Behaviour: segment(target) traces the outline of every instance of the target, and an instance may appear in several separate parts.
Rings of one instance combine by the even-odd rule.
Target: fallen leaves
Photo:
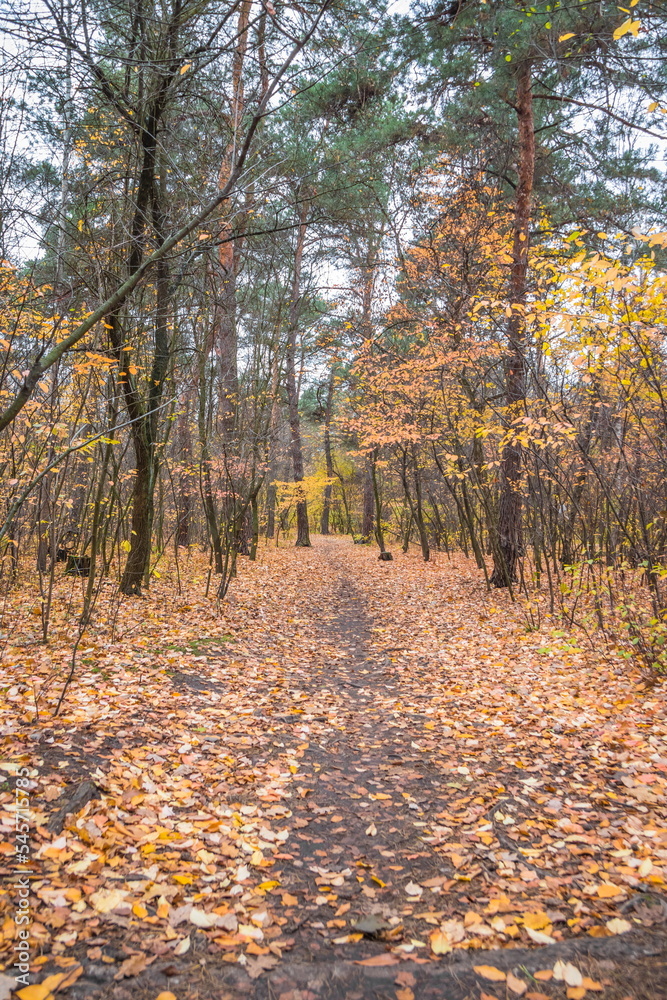
[[[615,935],[626,933],[632,929],[632,925],[628,920],[621,918],[612,918],[606,922],[605,926],[610,933]]]
[[[389,953],[382,953],[363,960],[355,960],[354,964],[367,967],[381,967],[394,965],[399,963],[400,959],[396,955]]]
[[[74,984],[83,972],[83,966],[76,965],[68,971],[57,973],[48,976],[38,984],[33,984],[16,991],[16,995],[22,1000],[47,1000],[58,991],[64,991]],[[16,979],[12,977],[12,990],[16,985]]]
[[[511,971],[507,973],[506,982],[508,990],[516,996],[521,996],[527,992],[527,984],[516,976]]]
[[[579,969],[571,963],[558,960],[555,964],[553,970],[553,978],[557,981],[564,981],[568,986],[575,987],[581,987],[583,981],[583,977]]]
[[[91,894],[90,901],[95,911],[101,914],[105,914],[109,913],[124,903],[128,894],[127,891],[119,889],[103,889]]]
[[[496,967],[487,965],[475,965],[473,968],[476,974],[489,981],[502,982],[506,981],[506,973]]]
[[[115,980],[137,976],[142,972],[155,960],[157,956],[149,956],[142,952],[138,952],[125,960],[121,965],[114,977]]]
[[[521,633],[511,609],[475,590],[462,560],[427,567],[398,558],[386,577],[369,576],[367,555],[335,540],[330,555],[298,553],[308,571],[308,607],[293,579],[303,582],[292,551],[278,550],[246,574],[246,597],[211,625],[214,609],[190,595],[177,615],[164,577],[146,604],[145,630],[137,631],[130,609],[120,608],[119,626],[129,637],[107,654],[100,641],[91,657],[109,676],[83,671],[61,724],[47,717],[34,775],[39,809],[57,809],[73,760],[89,759],[101,795],[71,815],[58,837],[46,832],[47,812],[37,814],[36,841],[42,873],[34,887],[35,919],[45,957],[56,940],[60,955],[103,935],[137,948],[133,954],[110,955],[93,943],[87,960],[105,964],[119,980],[146,974],[158,953],[187,968],[203,940],[213,956],[257,978],[272,970],[300,935],[346,960],[370,966],[439,961],[456,949],[470,954],[481,981],[502,983],[503,996],[537,997],[517,967],[508,973],[483,962],[483,949],[553,945],[574,935],[608,936],[665,919],[661,898],[667,839],[662,802],[667,766],[658,739],[666,728],[659,701],[582,653],[537,656],[543,637]],[[387,630],[363,637],[363,657],[354,661],[346,635],[321,623],[339,613],[338,579],[353,578],[368,617]],[[596,990],[557,965],[536,982],[556,979],[565,990]],[[19,727],[29,696],[6,694],[7,716]],[[472,602],[484,604],[488,619],[471,629]],[[13,822],[5,794],[0,821],[6,838]],[[12,731],[4,741],[18,761],[23,748]],[[0,943],[5,962],[13,941],[7,933]],[[211,640],[192,649],[187,645],[204,634]],[[650,789],[650,802],[630,793]],[[408,980],[396,988],[420,993]]]
[[[440,930],[433,932],[430,936],[430,945],[432,952],[436,955],[443,955],[452,951],[453,946],[450,938]]]

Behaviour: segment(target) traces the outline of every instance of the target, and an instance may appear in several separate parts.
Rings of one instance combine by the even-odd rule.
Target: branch
[[[559,95],[539,94],[534,94],[532,98],[551,100],[574,105],[592,110],[599,111],[618,122],[630,128],[638,130],[646,134],[664,141],[667,139],[667,135],[661,134],[634,123],[620,116],[607,107],[602,106]]]

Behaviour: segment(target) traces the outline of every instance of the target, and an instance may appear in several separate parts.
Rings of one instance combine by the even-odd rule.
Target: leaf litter
[[[29,765],[35,869],[32,904],[33,982],[61,974],[70,997],[121,996],[129,979],[172,989],[188,967],[220,969],[234,988],[275,976],[294,965],[337,961],[379,971],[407,961],[417,971],[472,954],[480,995],[494,968],[509,997],[545,990],[593,992],[602,986],[567,958],[549,963],[550,979],[528,978],[519,969],[485,964],[482,954],[620,937],[634,933],[662,934],[665,915],[667,725],[663,695],[625,665],[555,640],[550,630],[528,634],[505,595],[486,593],[462,557],[425,564],[411,555],[378,564],[373,553],[338,539],[319,539],[314,550],[268,549],[258,564],[246,564],[232,599],[220,608],[204,598],[194,572],[180,595],[166,572],[145,601],[124,600],[114,609],[113,638],[102,609],[60,716],[51,716],[58,691],[50,676],[66,655],[67,620],[49,647],[6,644],[2,682],[5,785],[0,819],[8,873],[14,827],[12,773]],[[15,931],[11,891],[5,891],[0,959],[10,971]],[[82,781],[94,782],[96,795],[68,814],[67,803]],[[186,975],[177,997],[196,995],[197,983]],[[48,830],[49,819],[64,809],[62,830]]]

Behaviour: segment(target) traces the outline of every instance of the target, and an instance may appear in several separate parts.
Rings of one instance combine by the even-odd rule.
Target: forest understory
[[[239,578],[224,604],[202,597],[207,568],[199,554],[181,558],[181,588],[171,565],[139,603],[110,588],[101,594],[58,717],[53,714],[69,671],[77,602],[53,620],[50,644],[40,644],[39,596],[23,586],[4,609],[5,620],[24,623],[7,634],[1,680],[5,771],[34,767],[29,795],[33,818],[32,984],[19,991],[20,1000],[113,998],[199,1000],[366,1000],[486,1000],[509,997],[657,1000],[666,996],[667,720],[662,689],[605,648],[585,648],[546,618],[541,632],[530,631],[506,591],[487,591],[474,565],[461,555],[424,562],[415,550],[381,563],[376,551],[343,538],[317,536],[311,549],[265,547],[261,562],[240,561]],[[14,986],[10,888],[3,934],[0,996]],[[14,789],[2,790],[2,846],[11,878]],[[57,608],[66,608],[65,591],[83,584],[63,575],[57,579]]]

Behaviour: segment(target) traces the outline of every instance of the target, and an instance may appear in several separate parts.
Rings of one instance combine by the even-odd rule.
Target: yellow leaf
[[[126,552],[132,551],[131,550],[131,543],[127,540],[123,540],[120,544],[121,549]]]
[[[170,991],[162,991],[156,998],[156,1000],[177,1000],[177,996]]]
[[[22,1000],[50,1000],[53,990],[57,989],[60,984],[66,977],[66,973],[57,973],[46,978],[42,983],[29,986],[17,991],[17,996]]]
[[[193,884],[193,878],[188,875],[175,875],[174,880],[179,884],[184,885]]]
[[[184,74],[190,69],[192,64],[188,63],[183,66],[180,71],[180,75]]]
[[[443,955],[452,951],[452,946],[449,937],[439,930],[435,930],[430,936],[430,947],[434,954],[439,955]]]
[[[641,863],[638,869],[638,875],[643,878],[647,876],[651,873],[653,866],[653,861],[649,858],[645,858]]]
[[[641,23],[639,20],[633,20],[628,17],[613,33],[613,39],[618,40],[628,33],[630,33],[637,38],[639,28]]]
[[[597,887],[597,894],[599,898],[611,898],[624,892],[624,888],[608,883],[603,883]]]
[[[264,891],[269,891],[278,887],[281,884],[275,880],[268,880],[259,884],[257,888]]]
[[[524,924],[527,928],[531,928],[534,930],[542,930],[550,925],[550,920],[546,912],[542,911],[536,913],[524,913]]]
[[[116,907],[123,903],[127,895],[126,891],[118,889],[113,889],[107,890],[103,889],[93,893],[89,898],[89,902],[96,911],[96,912],[105,914],[110,912]]]
[[[141,903],[135,903],[132,907],[132,911],[134,915],[141,919],[147,918],[148,914],[147,908]]]
[[[659,102],[655,101],[650,103],[648,107],[648,111],[651,112],[655,111],[657,109]]]
[[[495,967],[487,965],[481,965],[479,966],[473,966],[474,971],[480,976],[491,981],[501,982],[506,980],[506,974],[501,970]]]
[[[571,38],[575,37],[575,33],[571,32],[559,36],[559,42],[565,41],[570,39]]]
[[[632,929],[632,926],[629,921],[621,918],[613,918],[606,922],[606,928],[613,934],[620,934],[625,933]]]

